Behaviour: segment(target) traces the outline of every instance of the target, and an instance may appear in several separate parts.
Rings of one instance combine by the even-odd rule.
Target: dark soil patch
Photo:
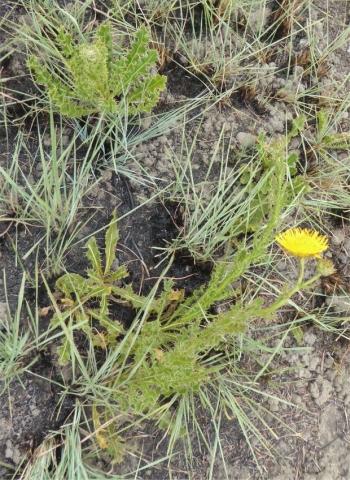
[[[207,89],[204,77],[201,79],[200,77],[193,75],[185,69],[175,61],[171,61],[165,68],[163,72],[167,77],[167,87],[170,93],[174,95],[180,96],[184,96],[190,98],[194,98],[204,93]]]
[[[45,362],[41,361],[39,369],[35,369],[36,376],[28,374],[21,375],[20,379],[12,382],[9,388],[5,389],[0,396],[0,440],[2,447],[0,451],[0,461],[9,464],[18,465],[28,453],[37,447],[43,440],[45,436],[49,431],[58,429],[64,422],[73,405],[73,400],[66,398],[58,409],[60,394],[59,390],[50,380],[53,376],[52,366],[45,366]],[[0,478],[4,479],[9,478],[9,470],[4,468],[0,464]],[[1,381],[0,386],[1,392],[4,386]]]

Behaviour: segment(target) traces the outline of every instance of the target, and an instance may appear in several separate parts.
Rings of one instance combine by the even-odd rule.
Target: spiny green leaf
[[[56,312],[52,317],[50,321],[50,325],[55,328],[56,327],[58,327],[63,323],[70,317],[71,313],[70,311],[66,311],[62,312]]]
[[[94,286],[96,285],[89,285],[85,292],[85,297],[82,299],[85,301],[96,298],[97,299],[103,296],[110,296],[112,292],[112,287],[108,285],[101,284],[101,285]]]
[[[95,237],[91,237],[87,243],[86,245],[87,251],[87,257],[92,267],[92,274],[100,278],[103,276],[102,265],[101,257],[100,252],[98,248],[97,242]]]
[[[116,257],[116,250],[117,244],[119,240],[119,234],[116,217],[116,213],[114,212],[109,226],[106,232],[105,237],[105,266],[104,275],[108,275],[111,269],[113,263]]]
[[[306,119],[305,115],[299,115],[293,119],[292,123],[292,127],[288,134],[288,139],[290,140],[296,136],[304,129],[306,121]]]
[[[293,336],[297,343],[297,345],[301,347],[303,345],[304,339],[304,333],[302,328],[300,325],[296,325],[296,326],[292,328],[291,332]]]
[[[123,300],[129,303],[136,309],[141,309],[141,308],[146,306],[147,301],[147,297],[144,297],[139,295],[134,292],[131,285],[128,285],[124,287],[113,286],[112,289],[113,294],[120,297]]]
[[[57,36],[57,42],[64,56],[67,58],[71,57],[74,53],[74,44],[72,35],[64,30],[65,29],[61,28]]]
[[[128,272],[125,266],[123,265],[113,272],[108,273],[110,274],[104,276],[104,280],[105,282],[110,284],[118,281],[128,276]]]
[[[322,136],[325,135],[328,127],[328,124],[329,116],[326,110],[323,109],[318,112],[316,116],[317,130],[318,135]]]
[[[68,273],[61,276],[56,282],[56,288],[64,294],[66,298],[72,298],[73,293],[78,297],[82,296],[87,292],[88,288],[87,283],[85,278],[78,274],[72,273]]]
[[[82,45],[77,48],[75,55],[70,58],[67,62],[67,66],[72,76],[74,88],[77,97],[85,102],[101,104],[110,97],[110,93],[108,83],[109,76],[108,67],[108,51],[105,45],[100,41],[96,41],[95,43]]]
[[[129,88],[146,75],[157,60],[158,56],[156,50],[150,49],[148,45],[150,38],[148,30],[145,28],[141,28],[136,32],[134,42],[126,57],[118,60],[113,67],[111,74],[111,81],[115,83],[115,94],[128,93]]]
[[[46,66],[40,64],[40,63],[36,57],[31,57],[28,62],[28,66],[36,82],[46,86],[50,99],[63,115],[70,117],[81,117],[93,113],[94,109],[78,104],[75,98],[74,91],[62,81],[54,76]]]
[[[141,85],[131,90],[128,96],[129,112],[132,113],[136,113],[140,108],[145,112],[150,112],[155,105],[158,101],[160,93],[165,89],[167,81],[166,77],[159,75],[154,76],[154,77],[144,81]]]
[[[108,70],[110,73],[111,64],[112,66],[113,54],[113,45],[112,28],[110,23],[106,21],[106,23],[101,24],[98,28],[96,32],[96,37],[100,39],[101,43],[106,46],[108,54],[107,59]]]
[[[350,146],[350,135],[347,131],[342,133],[337,133],[330,135],[326,135],[323,139],[323,143],[325,147],[331,150],[345,150],[349,148]]]

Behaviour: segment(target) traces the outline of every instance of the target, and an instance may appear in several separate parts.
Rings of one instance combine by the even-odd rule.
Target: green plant
[[[332,112],[328,111],[325,109],[321,109],[315,113],[315,126],[314,131],[311,135],[309,131],[305,132],[305,138],[303,139],[305,143],[305,154],[307,158],[314,157],[320,162],[322,159],[330,156],[332,152],[348,150],[350,147],[350,136],[349,132],[338,132],[337,120]]]
[[[115,346],[118,337],[125,332],[121,322],[110,318],[109,304],[111,300],[117,303],[127,304],[134,309],[140,310],[144,309],[146,298],[133,292],[131,285],[121,286],[120,281],[129,275],[124,265],[113,269],[116,259],[116,248],[119,237],[116,217],[114,215],[106,231],[105,238],[105,247],[104,251],[105,261],[104,266],[95,236],[91,237],[86,245],[86,256],[91,266],[87,271],[87,277],[73,273],[67,273],[61,276],[56,282],[56,289],[61,295],[60,302],[51,321],[52,327],[64,326],[67,321],[71,330],[76,328],[81,329],[94,346],[104,348]],[[177,298],[177,293],[171,289],[170,283],[166,283],[163,293],[159,299],[153,301],[148,310],[152,313],[164,308]],[[72,356],[72,343],[70,338],[67,338],[59,349],[59,359],[61,364],[66,364]],[[95,326],[92,322],[97,322],[99,327]]]
[[[136,372],[131,373],[128,366],[126,373],[122,373],[113,385],[118,392],[119,403],[124,411],[130,410],[140,415],[157,411],[162,399],[168,399],[174,396],[180,397],[191,392],[198,392],[202,386],[211,381],[225,371],[227,366],[219,361],[210,364],[207,359],[223,350],[232,338],[244,332],[250,322],[256,318],[271,319],[280,308],[284,306],[295,293],[314,284],[323,275],[329,275],[333,270],[333,265],[320,261],[318,272],[309,280],[304,279],[304,258],[300,265],[300,273],[295,285],[288,287],[268,306],[263,306],[263,301],[258,298],[245,303],[240,297],[239,292],[232,291],[232,284],[253,264],[263,257],[271,234],[271,222],[266,231],[256,236],[251,249],[242,246],[235,255],[232,263],[221,262],[217,265],[208,284],[180,303],[170,316],[165,312],[160,311],[157,318],[143,325],[140,334],[128,351],[128,355],[133,357],[132,370],[138,365]],[[211,310],[217,302],[231,302],[223,313],[213,314]]]
[[[174,156],[172,161],[176,182],[170,194],[171,201],[181,203],[183,224],[181,235],[168,247],[168,251],[185,248],[196,258],[202,260],[211,260],[229,242],[234,242],[242,236],[258,230],[268,219],[271,207],[271,189],[276,189],[275,168],[275,158],[278,154],[278,142],[269,143],[263,133],[258,136],[256,145],[248,150],[235,152],[235,168],[232,168],[232,150],[227,148],[224,129],[214,146],[209,164],[203,179],[198,181],[192,167],[192,156],[196,146],[196,138],[190,146],[186,146],[180,157]],[[285,203],[287,209],[291,209],[300,195],[304,194],[307,186],[305,180],[297,171],[298,155],[294,152],[289,152],[290,140],[299,134],[304,126],[305,118],[301,116],[294,120],[284,144],[287,165]],[[219,172],[217,158],[220,157]]]
[[[110,295],[120,293],[130,299],[129,290],[116,287],[115,283],[127,276],[126,268],[122,266],[113,271],[112,269],[118,237],[114,219],[107,231],[105,237],[105,262],[104,267],[95,237],[90,238],[86,246],[87,252],[86,256],[90,263],[90,267],[87,271],[88,278],[72,273],[66,273],[56,281],[56,288],[63,296],[61,300],[61,309],[56,312],[51,321],[52,326],[63,325],[68,319],[70,326],[77,324],[95,346],[105,346],[116,341],[117,337],[124,331],[119,321],[112,321],[109,317],[108,303]],[[59,359],[61,364],[67,363],[71,357],[71,345],[68,337],[59,350]],[[105,333],[100,332],[92,326],[93,319],[99,322]],[[98,302],[98,306],[91,306],[91,302]]]
[[[270,199],[270,191],[274,186],[275,182],[271,174],[273,167],[274,157],[273,152],[269,152],[269,148],[276,148],[273,142],[270,146],[266,141],[264,135],[260,135],[257,142],[258,162],[257,166],[250,165],[248,169],[245,169],[240,179],[241,185],[247,185],[245,195],[249,202],[249,215],[243,214],[240,219],[241,229],[237,229],[233,226],[235,237],[245,232],[253,232],[258,229],[268,216],[269,209],[271,208]],[[286,160],[290,178],[286,190],[286,205],[292,205],[294,198],[298,197],[306,188],[306,184],[302,176],[297,174],[297,163],[299,159],[297,153],[288,153],[288,144],[290,139],[297,135],[302,128],[304,119],[300,117],[294,120],[292,131],[289,133],[286,145]]]
[[[349,105],[349,100],[342,105],[341,109],[322,109],[316,112],[311,121],[315,125],[303,131],[301,137],[305,160],[306,178],[310,186],[308,194],[303,202],[306,210],[309,214],[311,222],[317,220],[319,225],[323,225],[323,217],[326,213],[335,216],[348,215],[350,200],[349,179],[350,169],[348,159],[350,148],[350,134],[341,127],[340,121]]]
[[[233,472],[225,466],[238,424],[254,454],[255,444],[266,447],[270,434],[277,442],[281,436],[273,409],[258,400],[260,395],[291,406],[274,386],[284,378],[290,390],[291,374],[279,375],[287,362],[276,361],[281,350],[289,356],[294,348],[283,344],[291,332],[297,341],[304,322],[319,324],[339,334],[341,320],[346,335],[347,317],[339,318],[330,306],[311,311],[302,294],[289,301],[290,294],[308,286],[301,273],[295,284],[287,287],[290,272],[280,268],[280,256],[268,248],[277,222],[291,221],[314,223],[317,216],[324,232],[331,224],[323,220],[325,211],[343,218],[349,211],[349,138],[344,114],[348,109],[348,75],[340,75],[350,28],[345,28],[347,10],[313,1],[229,0],[102,0],[98,1],[24,0],[8,3],[15,9],[0,21],[4,40],[0,56],[4,60],[0,120],[10,148],[15,127],[27,119],[22,135],[6,167],[6,149],[1,159],[0,184],[1,219],[5,224],[1,244],[12,244],[18,263],[28,258],[28,274],[34,257],[36,270],[29,286],[36,288],[36,307],[42,303],[40,272],[62,274],[66,253],[84,244],[82,225],[95,207],[86,196],[107,165],[145,185],[160,186],[143,154],[132,148],[141,142],[149,152],[149,139],[162,134],[178,160],[177,128],[182,121],[184,136],[192,141],[194,125],[216,104],[231,127],[233,118],[246,117],[243,126],[250,122],[254,133],[265,120],[271,118],[271,135],[285,112],[288,122],[292,114],[306,114],[310,128],[299,132],[308,166],[302,178],[296,173],[297,157],[283,142],[270,142],[262,137],[242,154],[224,158],[207,174],[206,165],[198,171],[193,159],[208,150],[212,136],[203,139],[207,146],[195,145],[176,175],[176,198],[185,210],[186,223],[178,241],[169,247],[170,255],[184,244],[195,258],[218,261],[206,286],[186,296],[163,274],[148,297],[137,295],[125,284],[127,277],[111,281],[112,275],[123,275],[115,262],[109,270],[93,238],[86,250],[91,264],[88,273],[77,276],[68,274],[58,281],[60,296],[51,295],[56,311],[52,324],[46,329],[39,309],[32,312],[35,342],[22,322],[27,313],[6,319],[0,331],[0,370],[5,383],[25,369],[26,361],[41,351],[39,362],[59,339],[64,339],[60,361],[72,363],[64,372],[60,400],[66,395],[78,399],[66,425],[49,436],[12,478],[52,480],[81,478],[91,480],[147,477],[165,459],[170,479],[175,456],[176,476],[197,477],[198,449],[191,450],[197,438],[208,480],[218,477],[218,462],[223,463],[222,477],[229,479]],[[101,17],[112,23],[114,63],[125,57],[123,34],[132,42],[136,25],[147,25],[159,42],[162,68],[170,62],[168,73],[176,80],[180,68],[207,91],[200,100],[171,95],[182,108],[167,108],[165,113],[148,116],[151,128],[133,129],[126,115],[138,113],[137,106],[127,104],[132,87],[127,84],[121,95],[112,98],[113,87],[94,91],[74,79],[80,74],[56,35],[68,38],[76,56],[85,49],[93,49],[100,37],[94,27]],[[66,108],[67,117],[98,113],[93,119],[63,120],[75,129],[77,141],[59,151],[41,148],[35,156],[31,147],[37,133],[27,128],[36,112],[48,111],[49,98],[56,111]],[[22,82],[20,64],[25,52],[33,54],[47,82],[36,93],[26,91],[28,81]],[[150,417],[167,429],[162,438],[167,458],[161,459],[151,443],[147,421],[139,430],[138,423]],[[119,304],[128,305],[135,318],[130,328],[118,321]],[[18,233],[34,231],[40,234],[26,253]],[[133,459],[119,469],[107,461],[106,452],[118,461],[124,449]],[[326,119],[316,113],[320,105],[334,105],[334,112]],[[85,78],[94,75],[98,65],[84,65]],[[20,294],[33,308],[33,296],[21,290]],[[233,419],[231,435],[224,435],[227,419]],[[112,237],[118,237],[115,218],[109,228]],[[223,145],[230,141],[228,130],[222,132]],[[197,174],[204,170],[205,179],[199,186]],[[182,462],[193,454],[194,465]],[[272,316],[283,305],[277,321]],[[180,436],[187,448],[183,449],[177,441]],[[25,15],[18,17],[18,3]],[[131,159],[139,168],[129,169]],[[43,175],[35,172],[38,161]],[[52,381],[59,384],[54,368]],[[8,270],[6,250],[3,266]],[[5,78],[17,72],[20,78]],[[174,138],[168,131],[174,124]]]
[[[138,313],[134,322],[128,331],[123,333],[120,327],[113,324],[111,333],[113,338],[120,336],[114,359],[113,375],[109,374],[104,388],[109,391],[118,411],[142,416],[146,415],[156,418],[160,425],[169,425],[170,417],[169,409],[162,409],[162,403],[197,393],[207,384],[211,384],[222,376],[228,367],[221,354],[246,328],[254,318],[270,318],[289,301],[290,297],[302,288],[310,286],[321,275],[320,271],[314,278],[305,281],[302,267],[296,284],[283,290],[270,305],[264,306],[261,299],[247,299],[239,289],[234,290],[231,285],[243,276],[251,266],[263,259],[274,235],[274,231],[289,200],[288,183],[286,179],[289,169],[285,156],[285,140],[281,139],[265,146],[264,154],[271,164],[270,210],[268,220],[255,231],[252,238],[241,243],[233,255],[223,259],[216,264],[208,284],[201,287],[185,298],[183,292],[175,289],[172,280],[166,280],[159,296],[152,295],[146,298],[135,294],[130,287],[114,286],[113,282],[126,276],[126,269],[120,266],[114,274],[110,273],[118,236],[115,217],[106,232],[106,266],[103,270],[95,239],[91,239],[87,245],[89,258],[92,265],[87,279],[73,274],[67,274],[57,281],[57,286],[69,301],[69,310],[57,317],[60,323],[77,312],[85,327],[91,318],[103,319],[102,326],[109,331],[107,306],[108,299],[118,295],[117,301],[127,301]],[[95,409],[95,421],[99,434],[98,442],[102,449],[109,446],[108,433],[109,429],[105,429],[106,439],[101,432],[99,415]],[[84,305],[93,298],[99,298],[100,307],[92,312]],[[219,313],[214,310],[217,304],[225,304],[226,308]],[[108,414],[104,412],[100,415],[108,425]],[[86,333],[94,341],[91,331],[87,329]],[[113,417],[113,408],[110,404],[108,410]],[[115,348],[115,341],[105,346]]]
[[[133,115],[142,112],[150,112],[157,102],[161,91],[165,88],[167,77],[152,73],[158,58],[157,51],[149,48],[150,37],[147,28],[140,28],[135,34],[134,43],[128,51],[116,55],[114,51],[111,24],[105,23],[98,27],[94,40],[90,42],[86,41],[76,44],[71,34],[62,29],[56,37],[56,41],[61,52],[63,65],[61,71],[47,59],[42,63],[39,56],[31,56],[28,62],[29,67],[37,83],[44,85],[47,89],[51,101],[61,114],[70,117],[79,117],[95,113],[101,113],[112,114],[116,113]]]

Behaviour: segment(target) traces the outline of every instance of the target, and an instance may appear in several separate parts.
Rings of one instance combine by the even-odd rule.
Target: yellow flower
[[[320,254],[328,249],[328,241],[327,237],[314,230],[298,228],[291,228],[277,235],[275,239],[278,244],[287,252],[297,257],[313,257],[320,258]]]

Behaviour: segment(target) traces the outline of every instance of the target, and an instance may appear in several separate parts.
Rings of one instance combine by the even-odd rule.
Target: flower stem
[[[301,285],[303,282],[305,271],[305,258],[302,257],[300,260],[299,267],[299,274],[297,282],[296,286],[297,285]]]
[[[319,273],[315,275],[308,280],[304,281],[305,269],[305,259],[301,257],[300,263],[300,267],[299,274],[298,278],[294,287],[283,293],[268,307],[263,309],[259,316],[266,317],[275,312],[280,308],[284,306],[292,296],[301,290],[307,288],[318,280],[322,275]]]

